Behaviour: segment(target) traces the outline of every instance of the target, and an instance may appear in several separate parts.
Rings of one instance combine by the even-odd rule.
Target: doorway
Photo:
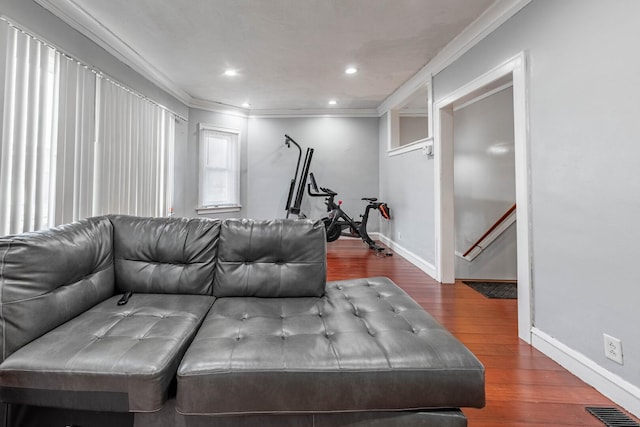
[[[471,100],[454,104],[454,180],[455,278],[462,281],[493,282],[504,288],[502,282],[513,282],[517,280],[517,246],[515,216],[515,175],[513,101],[512,81],[493,88],[488,88],[487,92]]]
[[[518,336],[527,343],[531,343],[531,329],[533,325],[531,266],[529,197],[530,193],[528,147],[526,63],[526,55],[522,52],[499,66],[461,87],[434,105],[435,208],[436,244],[436,279],[443,283],[453,283],[455,279],[454,175],[453,171],[454,155],[453,142],[454,110],[455,106],[476,98],[482,94],[503,85],[510,83],[513,89],[515,179],[517,253],[518,311]]]

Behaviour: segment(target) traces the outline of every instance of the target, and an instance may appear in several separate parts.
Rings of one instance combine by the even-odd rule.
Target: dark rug
[[[501,299],[517,299],[517,282],[496,282],[464,281],[462,282],[488,298]]]

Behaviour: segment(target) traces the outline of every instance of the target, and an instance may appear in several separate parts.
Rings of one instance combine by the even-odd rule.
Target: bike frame
[[[320,187],[320,193],[312,172],[309,175],[311,181],[308,185],[308,194],[313,197],[325,197],[325,204],[327,207],[328,217],[323,219],[328,234],[327,241],[335,241],[340,235],[344,235],[343,230],[349,228],[351,232],[350,235],[359,237],[373,250],[377,253],[384,253],[388,256],[393,255],[382,247],[376,244],[368,234],[367,230],[367,226],[369,215],[371,209],[379,209],[383,202],[378,202],[372,198],[362,198],[369,202],[362,217],[362,221],[356,221],[347,214],[341,207],[341,202],[336,203],[335,200],[336,193],[328,188]],[[315,193],[310,190],[313,186]]]

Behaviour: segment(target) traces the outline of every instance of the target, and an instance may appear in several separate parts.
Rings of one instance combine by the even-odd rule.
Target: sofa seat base
[[[328,283],[325,295],[319,298],[262,298],[238,297],[217,299],[185,356],[178,371],[177,411],[183,414],[263,414],[417,410],[431,408],[484,407],[484,368],[474,355],[388,278],[369,278]]]
[[[18,405],[0,405],[0,419],[5,419],[3,411],[10,410],[6,414],[7,426],[33,427],[58,426],[125,427],[467,427],[467,421],[462,412],[456,409],[447,409],[423,411],[338,413],[330,414],[257,415],[231,416],[187,416],[179,414],[175,411],[175,399],[169,399],[161,410],[153,413],[121,413],[94,411],[86,411]]]
[[[247,415],[183,415],[176,412],[174,399],[169,399],[161,411],[153,413],[135,413],[134,427],[467,427],[467,419],[459,409],[438,409],[422,411],[374,412],[329,413],[319,414],[281,414]]]
[[[0,364],[0,396],[3,402],[78,409],[113,411],[155,411],[161,408],[178,365],[202,320],[213,303],[214,297],[198,295],[133,294],[126,305],[117,305],[120,296],[112,297],[21,348]]]
[[[135,413],[98,411],[77,410],[26,405],[10,404],[0,404],[0,420],[4,420],[4,424],[0,423],[4,427],[61,427],[65,426],[76,427],[134,427]]]

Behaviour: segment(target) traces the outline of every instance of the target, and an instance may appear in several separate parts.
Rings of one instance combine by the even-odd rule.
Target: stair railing
[[[456,252],[456,255],[468,261],[472,261],[485,249],[494,241],[512,224],[516,221],[516,204],[515,204],[507,210],[505,214],[498,219],[480,238],[463,253]]]

